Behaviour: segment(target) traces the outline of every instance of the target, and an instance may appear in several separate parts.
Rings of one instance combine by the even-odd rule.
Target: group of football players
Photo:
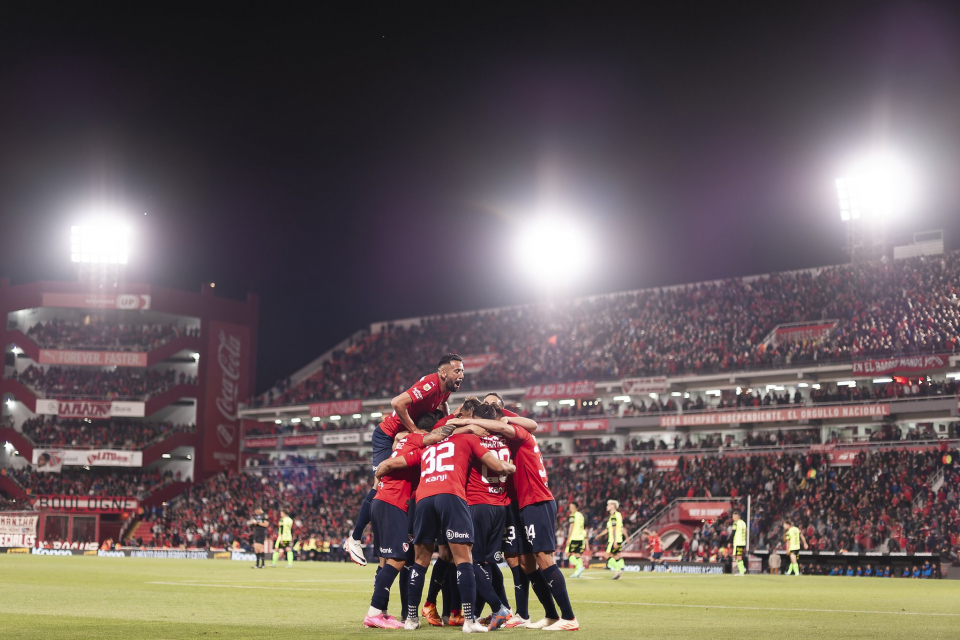
[[[343,545],[355,563],[367,564],[359,541],[367,524],[371,524],[379,562],[370,606],[363,624],[367,627],[415,630],[424,622],[436,626],[460,626],[465,634],[506,628],[528,628],[554,631],[579,630],[562,573],[555,561],[557,504],[548,487],[547,475],[534,434],[538,423],[505,410],[501,397],[493,392],[482,398],[467,398],[454,413],[446,406],[451,393],[458,390],[465,374],[461,356],[450,353],[439,359],[437,372],[426,376],[392,401],[394,412],[375,429],[372,440],[375,487],[366,495],[352,537]],[[401,620],[388,614],[391,587],[400,578]],[[515,604],[511,609],[499,564],[505,561],[513,573]],[[528,603],[531,586],[544,611],[542,619],[531,619]],[[439,594],[443,594],[443,616],[436,608]],[[421,608],[428,572],[430,577],[426,601]],[[491,613],[481,620],[482,608],[489,605]],[[429,569],[435,549],[439,557]]]

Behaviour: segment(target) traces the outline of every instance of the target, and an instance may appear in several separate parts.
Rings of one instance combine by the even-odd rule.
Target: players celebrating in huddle
[[[456,581],[464,633],[484,632],[505,627],[537,628],[551,631],[579,629],[559,567],[555,564],[557,505],[547,483],[547,476],[535,436],[536,422],[504,411],[499,395],[489,394],[483,404],[471,397],[455,412],[432,424],[434,410],[444,406],[463,378],[462,358],[448,353],[439,363],[438,370],[392,401],[396,413],[382,423],[373,434],[377,487],[370,498],[371,507],[362,509],[359,525],[368,512],[372,516],[375,545],[381,560],[364,626],[412,630],[420,628],[420,603],[433,552],[439,544],[448,547],[450,562],[434,569],[433,582]],[[516,611],[511,611],[498,563],[506,559],[513,572],[516,591]],[[399,575],[404,620],[398,620],[387,613],[389,591]],[[531,584],[544,608],[545,618],[531,623],[527,599]],[[359,541],[362,525],[346,546],[354,560],[363,565]],[[431,624],[442,624],[429,597],[423,614]],[[485,604],[491,607],[491,614],[481,623],[477,618]],[[385,437],[395,446],[382,451]],[[451,574],[446,569],[447,564],[456,567]],[[452,614],[447,624],[456,624]]]

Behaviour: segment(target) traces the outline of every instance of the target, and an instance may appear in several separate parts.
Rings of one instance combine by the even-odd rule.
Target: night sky
[[[918,205],[894,225],[894,235],[943,227],[950,249],[960,246],[960,11],[959,3],[801,2],[447,2],[436,4],[394,1],[337,3],[298,12],[267,3],[259,9],[144,3],[119,8],[91,2],[19,16],[5,6],[0,26],[0,274],[17,282],[75,278],[66,251],[68,228],[86,208],[111,202],[131,216],[139,242],[130,278],[193,290],[212,280],[225,296],[262,295],[258,391],[372,321],[527,302],[542,296],[515,267],[510,250],[517,219],[534,209],[546,190],[577,215],[601,244],[594,276],[554,294],[571,296],[831,264],[846,260],[833,182],[848,157],[883,144],[907,157],[923,180]]]

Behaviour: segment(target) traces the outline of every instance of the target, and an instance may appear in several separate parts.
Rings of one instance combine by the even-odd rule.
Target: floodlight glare
[[[877,154],[853,165],[845,176],[836,180],[837,197],[842,221],[849,221],[864,218],[883,219],[899,213],[907,206],[914,194],[913,182],[910,173],[903,163],[888,154]]]
[[[130,246],[130,231],[127,226],[119,222],[104,220],[98,220],[86,224],[71,226],[71,260],[75,263],[106,264],[124,265],[128,263]]]
[[[554,286],[564,285],[583,276],[590,264],[591,258],[590,243],[586,232],[567,218],[551,215],[543,215],[524,223],[518,236],[515,251],[518,260],[534,279],[545,285]]]

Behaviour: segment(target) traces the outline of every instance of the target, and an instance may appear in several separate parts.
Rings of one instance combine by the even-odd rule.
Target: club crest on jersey
[[[403,543],[402,546],[404,552],[410,551],[409,550],[409,544],[407,543]]]
[[[423,391],[425,392],[429,392],[432,387],[431,383],[426,383],[423,387]]]
[[[498,551],[494,553],[494,558],[496,562],[502,562],[503,560],[503,555],[502,551]]]

